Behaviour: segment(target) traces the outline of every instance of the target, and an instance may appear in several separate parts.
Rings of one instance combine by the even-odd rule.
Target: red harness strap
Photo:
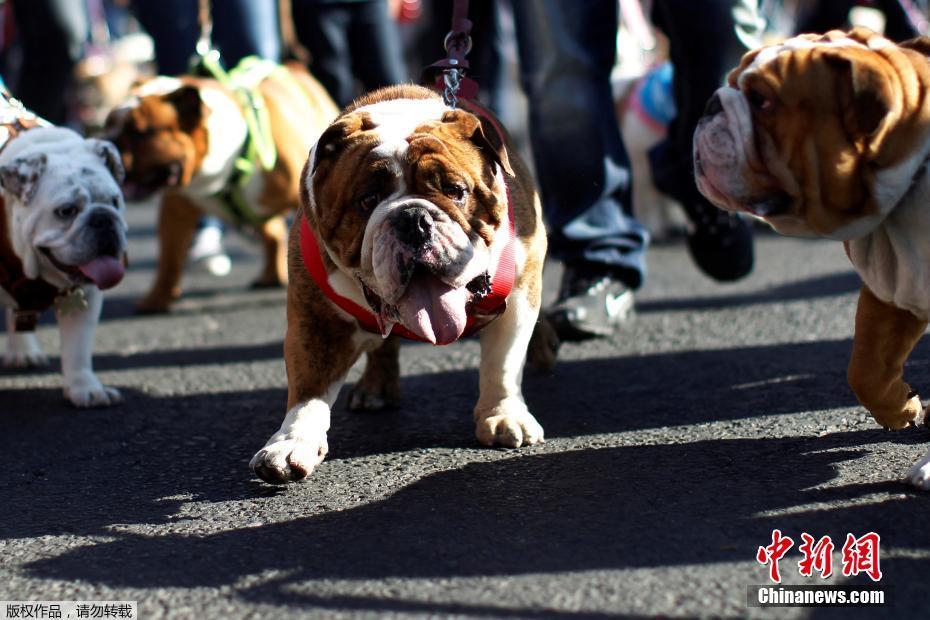
[[[469,305],[466,309],[467,319],[463,336],[468,336],[478,331],[500,315],[506,307],[506,300],[512,289],[516,276],[515,253],[516,238],[511,197],[505,179],[505,187],[507,202],[507,219],[505,244],[499,256],[490,284],[490,293],[477,303]],[[377,319],[371,311],[362,307],[350,299],[340,295],[330,286],[317,238],[306,217],[301,216],[300,242],[303,261],[310,275],[327,298],[356,320],[364,330],[374,333],[381,333]],[[391,332],[405,338],[425,342],[425,340],[400,324],[396,324]]]

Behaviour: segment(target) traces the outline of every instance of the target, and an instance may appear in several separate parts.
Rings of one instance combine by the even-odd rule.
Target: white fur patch
[[[200,88],[201,98],[209,111],[206,121],[208,137],[208,150],[199,169],[184,192],[194,197],[203,197],[211,195],[221,190],[232,173],[236,159],[245,141],[247,134],[247,125],[238,104],[222,91],[208,87]],[[260,181],[262,175],[253,175],[253,180]],[[247,196],[250,188],[246,188]]]
[[[930,320],[930,238],[926,233],[930,228],[930,212],[926,207],[926,201],[930,193],[930,178],[925,174],[904,201],[891,211],[880,225],[867,235],[849,241],[849,256],[855,268],[871,291],[881,300],[907,310],[923,320]]]
[[[395,99],[367,105],[356,110],[367,112],[377,126],[374,130],[382,144],[373,151],[380,156],[389,156],[402,157],[408,146],[407,139],[417,127],[426,122],[441,119],[443,114],[450,109],[439,99]]]

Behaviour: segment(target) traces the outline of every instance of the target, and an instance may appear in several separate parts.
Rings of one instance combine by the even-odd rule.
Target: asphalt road
[[[899,480],[927,447],[927,431],[885,432],[857,405],[844,379],[858,284],[838,244],[760,236],[755,274],[737,285],[717,285],[698,273],[680,244],[651,248],[649,282],[638,296],[637,317],[629,329],[609,340],[564,346],[553,374],[528,373],[523,389],[531,409],[546,429],[546,444],[521,450],[488,450],[475,443],[470,413],[477,393],[477,343],[471,340],[444,349],[409,343],[402,348],[404,406],[397,412],[352,415],[344,407],[345,389],[334,412],[329,459],[304,483],[283,488],[262,484],[250,474],[246,463],[280,423],[287,395],[281,341],[285,327],[283,291],[248,291],[246,285],[258,269],[254,246],[231,235],[235,270],[225,279],[189,273],[186,296],[170,316],[135,317],[131,306],[152,278],[154,217],[150,208],[132,212],[132,267],[125,282],[109,293],[97,339],[96,366],[103,380],[122,389],[126,404],[106,410],[74,411],[59,392],[58,331],[46,321],[39,334],[53,360],[49,371],[0,374],[0,600],[138,600],[143,618],[268,618],[333,617],[606,618],[643,616],[914,617],[927,616],[926,574],[930,564],[929,496],[911,490]],[[747,585],[767,583],[767,568],[755,562],[757,547],[768,544],[776,527],[799,542],[802,531],[836,541],[835,572],[845,534],[881,534],[880,563],[890,605],[880,608],[763,609],[747,607]],[[797,546],[780,563],[786,584],[869,584],[867,577],[803,578],[797,572]],[[927,385],[930,351],[924,341],[907,367],[912,383]]]

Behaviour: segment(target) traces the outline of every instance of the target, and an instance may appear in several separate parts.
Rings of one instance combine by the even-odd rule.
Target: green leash
[[[245,115],[247,134],[245,144],[235,162],[232,175],[224,187],[212,196],[219,201],[236,226],[261,226],[269,217],[257,214],[245,197],[245,189],[258,171],[269,172],[275,167],[277,160],[277,151],[272,135],[270,115],[258,87],[261,82],[274,74],[289,76],[286,69],[273,62],[252,56],[245,58],[233,69],[227,72],[221,65],[219,51],[211,49],[195,58],[193,72],[213,78],[233,92]]]

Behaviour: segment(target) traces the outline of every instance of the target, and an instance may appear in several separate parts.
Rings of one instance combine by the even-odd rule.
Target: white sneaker
[[[207,225],[197,231],[188,256],[195,266],[205,270],[216,277],[223,277],[229,274],[231,270],[231,259],[225,252],[222,242],[223,231],[216,225]]]

